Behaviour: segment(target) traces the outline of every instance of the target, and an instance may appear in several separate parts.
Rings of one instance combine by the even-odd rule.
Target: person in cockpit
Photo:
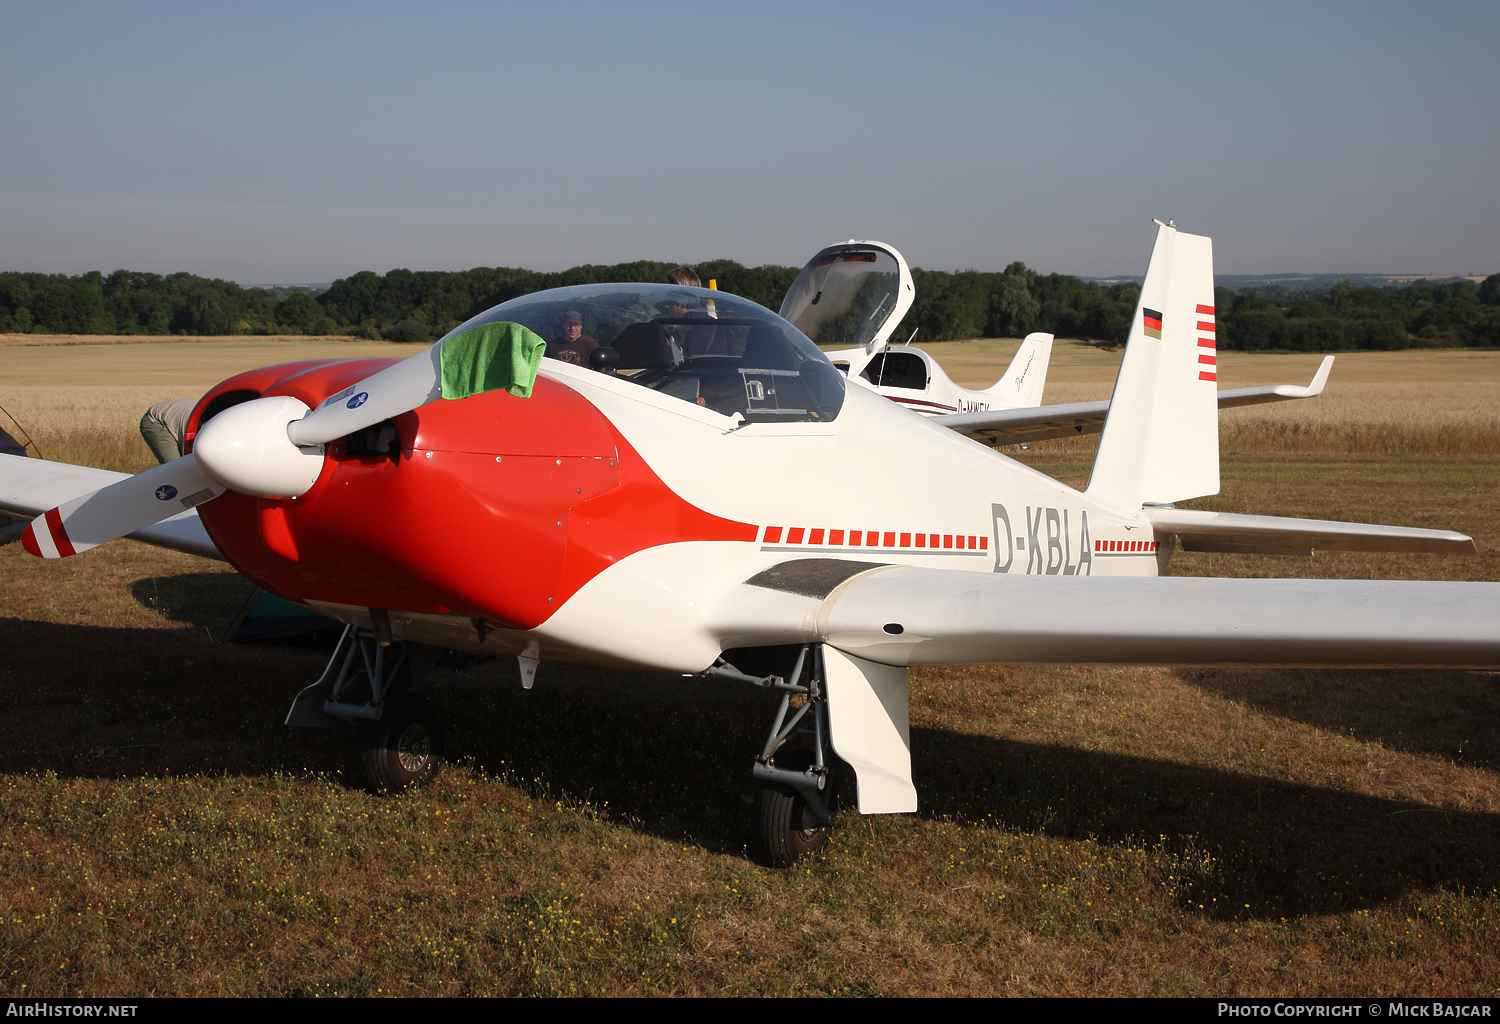
[[[577,310],[569,310],[563,314],[560,324],[560,335],[557,341],[548,341],[545,356],[585,367],[590,365],[589,353],[600,346],[597,341],[583,333],[583,317]]]

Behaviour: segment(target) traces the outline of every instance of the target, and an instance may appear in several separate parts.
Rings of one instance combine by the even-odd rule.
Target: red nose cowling
[[[231,492],[199,508],[212,540],[234,567],[260,586],[288,598],[420,612],[462,614],[517,628],[532,628],[549,618],[577,590],[616,560],[654,545],[693,540],[755,541],[757,527],[712,515],[687,503],[664,484],[602,414],[571,387],[541,377],[527,400],[496,391],[457,400],[438,400],[393,420],[400,440],[396,457],[350,455],[344,438],[329,444],[322,474],[306,495],[290,500],[257,498]],[[350,360],[295,363],[253,371],[226,380],[202,399],[188,427],[190,440],[215,397],[232,391],[296,397],[311,406],[397,360]]]

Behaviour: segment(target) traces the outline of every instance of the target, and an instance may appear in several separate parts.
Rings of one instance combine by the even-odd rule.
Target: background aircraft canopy
[[[758,304],[719,291],[663,284],[595,284],[550,290],[525,295],[495,307],[461,325],[454,333],[487,323],[503,321],[523,324],[553,346],[561,340],[565,314],[580,313],[584,335],[618,352],[617,373],[636,383],[730,416],[741,416],[753,422],[829,421],[836,417],[843,403],[845,382],[823,353],[792,324]]]
[[[885,246],[866,242],[852,242],[823,249],[804,267],[787,292],[779,313],[821,346],[865,346],[885,341],[910,305],[914,295],[909,272],[899,254]]]

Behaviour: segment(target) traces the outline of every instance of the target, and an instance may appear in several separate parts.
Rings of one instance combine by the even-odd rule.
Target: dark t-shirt
[[[546,354],[547,357],[587,367],[589,366],[589,353],[600,345],[588,335],[581,335],[577,341],[569,342],[558,340],[548,343]]]

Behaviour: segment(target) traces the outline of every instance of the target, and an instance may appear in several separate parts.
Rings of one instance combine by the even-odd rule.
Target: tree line
[[[1324,352],[1363,349],[1385,350],[1415,347],[1463,347],[1500,346],[1500,277],[1498,273],[1477,284],[1468,280],[1439,283],[1421,281],[1397,287],[1356,286],[1346,281],[1327,289],[1289,289],[1281,285],[1242,289],[1237,292],[1216,288],[1216,308],[1225,328],[1219,343],[1228,349]]]
[[[367,270],[336,281],[325,291],[251,288],[185,273],[160,275],[122,270],[71,275],[0,273],[0,333],[259,335],[283,334],[346,335],[410,342],[429,341],[495,304],[538,290],[580,284],[615,282],[661,282],[674,265],[653,260],[611,265],[585,265],[550,274],[518,268],[477,268],[458,272],[393,270],[381,276]],[[1326,290],[1292,290],[1279,286],[1216,291],[1221,347],[1232,349],[1314,351],[1500,345],[1500,274],[1482,282],[1416,283],[1401,287],[1354,287],[1348,281]],[[1017,336],[1036,331],[1106,343],[1124,342],[1140,295],[1138,284],[1089,282],[1070,275],[1041,274],[1016,261],[1000,272],[913,270],[917,299],[892,337],[903,342],[915,330],[920,341]],[[745,267],[729,259],[696,264],[700,277],[716,279],[719,288],[776,310],[799,268],[780,266]]]

